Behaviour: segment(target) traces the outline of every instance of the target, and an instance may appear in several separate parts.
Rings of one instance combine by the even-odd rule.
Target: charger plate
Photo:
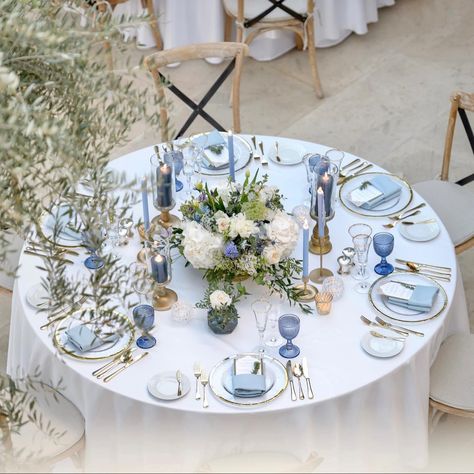
[[[354,176],[346,180],[341,186],[339,190],[339,198],[342,205],[348,210],[360,216],[373,217],[387,217],[401,212],[409,206],[413,198],[413,191],[410,185],[403,179],[389,173],[373,172]],[[400,194],[394,198],[377,206],[372,209],[364,209],[353,204],[349,198],[350,193],[360,187],[365,181],[369,181],[377,176],[386,176],[402,188]]]
[[[423,275],[407,272],[393,272],[392,274],[379,278],[371,285],[368,295],[371,305],[381,314],[394,320],[406,323],[418,323],[428,321],[437,317],[444,311],[447,305],[448,301],[447,295],[444,289],[438,282],[431,278]],[[379,293],[379,289],[381,285],[390,281],[398,281],[413,285],[436,286],[439,290],[432,308],[429,312],[422,312],[395,305],[389,302],[387,298]]]
[[[234,134],[234,145],[235,167],[236,172],[246,167],[249,163],[253,155],[250,144],[242,137]],[[206,165],[202,165],[201,172],[204,175],[216,176],[221,175],[229,175],[229,165],[227,164],[217,168]],[[227,132],[219,132],[225,141],[225,145],[221,153],[227,154]],[[203,133],[201,134],[192,135],[191,140],[204,135],[208,133]],[[205,149],[204,154],[212,152]]]
[[[54,233],[53,229],[57,220],[62,220],[63,228],[56,237],[55,243],[62,247],[78,247],[82,245],[82,238],[81,234],[72,229],[67,228],[67,222],[75,220],[73,214],[70,218],[67,213],[71,212],[70,206],[64,204],[53,205],[50,212],[45,212],[42,219],[41,227],[44,237],[51,242],[53,242]]]
[[[224,403],[243,408],[250,408],[269,403],[281,395],[285,390],[288,384],[288,376],[284,365],[276,359],[264,354],[264,372],[267,380],[273,381],[273,385],[262,396],[251,398],[242,398],[234,396],[228,389],[230,375],[233,368],[234,359],[243,355],[257,357],[260,355],[253,353],[247,354],[237,354],[226,358],[214,366],[209,375],[209,385],[212,391],[217,398]]]
[[[124,314],[116,313],[118,319],[125,329],[124,333],[116,340],[112,342],[106,343],[96,348],[89,351],[82,352],[69,341],[66,332],[70,328],[83,323],[77,316],[84,311],[84,309],[75,312],[60,321],[54,332],[53,342],[58,349],[63,353],[73,358],[80,360],[101,360],[113,357],[131,347],[134,340],[135,331],[129,319]]]

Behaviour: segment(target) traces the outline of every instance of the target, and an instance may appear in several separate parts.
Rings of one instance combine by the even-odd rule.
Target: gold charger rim
[[[115,313],[125,321],[129,331],[129,339],[126,344],[126,345],[114,352],[109,354],[95,357],[87,357],[77,354],[74,352],[66,349],[61,343],[59,339],[60,331],[66,329],[64,325],[68,320],[72,319],[74,315],[83,310],[83,309],[76,311],[61,319],[54,330],[53,341],[54,346],[63,353],[77,360],[90,361],[98,361],[112,358],[127,350],[132,346],[135,336],[135,330],[129,318],[125,314],[117,312]]]
[[[50,237],[48,237],[44,231],[43,226],[48,216],[52,215],[51,212],[46,209],[45,209],[42,214],[41,219],[41,223],[40,225],[42,237],[43,237],[49,242],[60,248],[82,248],[82,243],[70,244],[58,243],[60,242],[55,241]],[[60,207],[62,203],[56,203],[51,206],[51,210],[55,207]]]
[[[370,303],[376,311],[386,317],[399,322],[408,323],[422,323],[434,319],[438,317],[443,313],[447,306],[448,302],[448,297],[446,292],[443,286],[438,282],[434,279],[428,276],[424,275],[417,275],[416,273],[410,272],[394,271],[388,275],[382,276],[374,281],[369,289],[368,296]],[[389,278],[395,275],[405,275],[407,274],[420,276],[423,278],[425,278],[430,281],[437,286],[440,290],[444,297],[444,302],[441,309],[437,313],[433,315],[428,318],[413,320],[401,319],[387,314],[380,310],[374,303],[372,295],[375,285],[383,279]]]
[[[247,159],[242,161],[245,161],[241,167],[236,166],[236,172],[241,170],[248,166],[253,156],[253,152],[250,143],[239,134],[234,134],[233,136],[241,141],[245,146],[248,150],[249,154]],[[208,176],[222,176],[230,173],[228,168],[220,170],[215,170],[215,172],[211,172],[205,168],[201,168],[201,174]],[[201,136],[210,134],[212,132],[203,132],[197,134],[191,135],[189,138],[192,140]],[[227,136],[229,132],[223,132],[219,131],[220,134],[224,134]]]
[[[372,218],[376,218],[387,217],[403,212],[411,203],[413,199],[413,190],[411,185],[404,179],[394,174],[385,172],[378,172],[370,172],[359,175],[352,176],[343,182],[339,189],[339,200],[344,208],[350,212],[357,215]],[[358,211],[348,206],[342,196],[342,192],[345,186],[353,180],[362,176],[367,176],[370,175],[382,175],[389,176],[398,180],[404,184],[409,191],[409,198],[405,206],[395,211],[390,212],[385,214],[378,214],[376,215]]]
[[[282,388],[269,399],[259,401],[251,403],[242,403],[226,399],[216,392],[211,381],[213,376],[218,368],[228,361],[240,356],[259,356],[255,353],[244,353],[240,354],[235,354],[227,357],[215,364],[211,370],[209,376],[209,386],[213,394],[224,403],[233,406],[243,408],[252,408],[256,406],[265,405],[273,401],[285,392],[289,382],[286,368],[278,359],[264,354],[264,358],[276,363],[281,369],[284,375],[284,383]]]

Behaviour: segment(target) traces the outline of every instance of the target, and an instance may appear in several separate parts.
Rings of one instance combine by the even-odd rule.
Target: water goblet
[[[356,235],[353,239],[353,244],[355,252],[356,261],[357,265],[352,274],[353,278],[357,280],[361,280],[355,287],[356,291],[360,293],[367,293],[369,290],[369,285],[367,281],[368,277],[367,268],[368,253],[372,240],[371,236],[365,235]]]
[[[147,296],[150,295],[153,288],[153,283],[150,277],[147,266],[141,263],[134,262],[130,265],[129,269],[131,280],[132,287],[139,297],[139,303],[141,304],[144,299],[147,300]]]
[[[265,351],[264,338],[264,334],[267,326],[268,318],[269,313],[271,309],[271,306],[268,300],[262,299],[258,299],[253,302],[251,306],[255,316],[256,324],[259,336],[259,344],[256,352],[262,353]]]
[[[278,313],[276,309],[272,307],[269,313],[268,317],[266,333],[265,345],[271,347],[276,347],[281,345],[283,341],[277,329],[278,325]]]
[[[134,322],[137,327],[142,330],[142,334],[136,341],[137,347],[144,349],[148,349],[156,345],[156,338],[148,332],[153,328],[155,316],[154,313],[154,309],[151,305],[145,304],[140,304],[133,309],[133,316]]]
[[[281,347],[280,346],[279,353],[283,358],[292,358],[297,357],[300,353],[299,347],[293,344],[292,341],[298,334],[300,329],[300,319],[296,315],[292,314],[285,314],[279,318],[278,322],[279,328],[280,333],[283,338],[287,340],[287,343]]]
[[[336,181],[337,182],[339,178],[342,162],[344,158],[345,155],[343,151],[336,149],[329,149],[325,154],[325,158],[337,166]]]
[[[191,142],[187,142],[187,143],[183,145],[181,149],[183,154],[183,173],[186,179],[187,185],[187,189],[186,193],[188,198],[190,198],[196,182],[200,180],[201,174],[201,150],[195,145]]]
[[[381,261],[374,267],[375,272],[380,275],[387,275],[393,272],[395,268],[391,264],[387,262],[386,258],[392,253],[394,246],[394,237],[391,233],[385,232],[381,232],[374,235],[373,240],[373,246],[376,254],[381,257]]]
[[[90,252],[90,256],[85,259],[84,264],[88,269],[93,270],[101,269],[104,265],[104,261],[97,253],[101,245],[100,238],[92,232],[84,231],[82,234],[82,245]]]

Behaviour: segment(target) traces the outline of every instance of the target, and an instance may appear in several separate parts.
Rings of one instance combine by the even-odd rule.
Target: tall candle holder
[[[154,153],[150,159],[152,173],[151,178],[153,194],[153,205],[161,214],[152,219],[152,224],[158,224],[166,228],[175,226],[179,221],[178,217],[169,212],[176,206],[176,189],[174,164],[172,155],[166,154],[162,157]]]
[[[155,247],[150,250],[149,255],[149,267],[154,284],[153,293],[153,306],[155,310],[164,311],[171,309],[172,305],[178,300],[178,296],[176,292],[167,287],[171,281],[172,277],[172,269],[169,246],[165,248],[159,249]]]

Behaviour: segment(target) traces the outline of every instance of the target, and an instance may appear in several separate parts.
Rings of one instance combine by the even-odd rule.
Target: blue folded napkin
[[[432,286],[416,285],[409,299],[410,300],[406,300],[394,297],[388,297],[388,301],[396,305],[410,309],[422,312],[426,312],[430,311],[434,303],[437,293],[438,295],[439,288]]]
[[[86,352],[101,346],[108,342],[111,342],[118,337],[115,335],[110,335],[106,337],[102,336],[98,336],[91,328],[86,325],[79,324],[65,331],[69,341],[78,349],[82,352]]]
[[[264,394],[266,390],[265,376],[261,374],[241,374],[237,375],[232,375],[232,380],[233,392],[236,397],[245,398],[251,398],[260,396]]]
[[[209,133],[205,135],[201,135],[197,137],[193,138],[193,142],[197,145],[202,147],[204,146],[207,148],[211,146],[218,145],[225,145],[226,142],[222,135],[215,129]]]
[[[393,199],[401,193],[401,187],[398,185],[387,176],[377,176],[369,180],[370,184],[380,191],[382,194],[376,198],[372,200],[361,205],[360,207],[365,209],[370,210],[389,200]]]
[[[61,230],[59,237],[65,240],[69,240],[74,241],[82,239],[80,233],[74,230],[67,227],[68,223],[73,219],[69,214],[70,210],[68,206],[60,206],[52,216],[50,216],[45,225],[45,227],[49,232],[53,232],[57,222],[58,226]]]

